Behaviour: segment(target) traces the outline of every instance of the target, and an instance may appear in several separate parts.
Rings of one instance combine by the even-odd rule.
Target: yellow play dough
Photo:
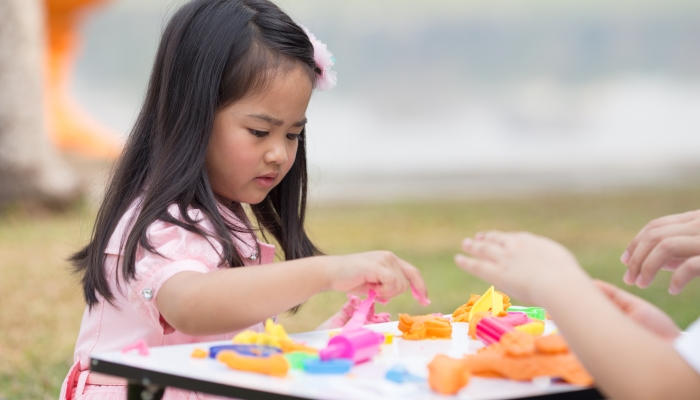
[[[495,291],[494,287],[492,285],[475,303],[472,307],[469,313],[469,320],[471,320],[472,316],[479,312],[491,310],[492,315],[497,316],[504,312],[503,305],[503,295]]]

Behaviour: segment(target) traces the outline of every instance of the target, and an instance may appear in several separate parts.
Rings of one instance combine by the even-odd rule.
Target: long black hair
[[[121,273],[125,282],[135,278],[135,260],[138,247],[155,252],[147,236],[147,228],[158,219],[204,236],[211,236],[221,244],[221,266],[236,267],[244,265],[234,245],[232,235],[254,232],[241,204],[218,198],[210,187],[205,161],[216,112],[255,90],[263,89],[277,69],[299,65],[307,71],[313,83],[320,72],[314,61],[312,44],[305,32],[274,4],[266,0],[193,0],[182,7],[172,16],[162,36],[142,109],[113,173],[97,216],[90,243],[70,258],[76,272],[81,274],[85,300],[90,308],[99,302],[99,295],[111,304],[114,299],[104,265],[106,247],[120,219],[135,201],[141,197],[140,212],[134,220],[131,230],[121,241],[123,255]],[[288,260],[321,254],[304,231],[307,185],[305,129],[301,135],[294,164],[279,185],[272,189],[262,202],[251,207],[259,225],[276,239]],[[198,209],[214,225],[214,235],[206,233],[188,214],[188,208]],[[224,204],[247,226],[242,229],[220,215],[217,204]],[[166,210],[172,204],[177,204],[181,217],[177,219]]]

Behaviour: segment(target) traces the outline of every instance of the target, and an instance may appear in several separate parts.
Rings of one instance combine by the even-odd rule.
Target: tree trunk
[[[43,205],[53,207],[65,206],[75,200],[79,194],[79,181],[73,172],[58,155],[48,137],[46,130],[44,88],[44,25],[42,3],[38,0],[0,0],[0,206],[13,203]]]

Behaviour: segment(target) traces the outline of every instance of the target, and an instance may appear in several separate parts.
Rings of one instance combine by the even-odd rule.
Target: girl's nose
[[[285,138],[281,140],[276,140],[272,142],[270,147],[265,154],[264,159],[265,163],[286,164],[288,155],[285,142],[287,139]]]

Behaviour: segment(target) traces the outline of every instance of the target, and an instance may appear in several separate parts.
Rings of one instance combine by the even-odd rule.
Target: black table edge
[[[262,391],[206,381],[153,371],[136,367],[106,361],[99,359],[91,358],[90,369],[95,372],[124,378],[134,383],[146,386],[151,384],[164,387],[172,387],[222,396],[234,397],[235,398],[257,400],[273,399],[296,400],[307,400],[307,398]]]
[[[115,376],[127,379],[131,383],[142,385],[155,385],[163,387],[172,387],[222,396],[232,397],[242,399],[259,400],[276,399],[308,400],[308,398],[263,391],[206,381],[153,371],[132,366],[91,358],[90,366],[91,371],[98,373]],[[594,387],[582,390],[549,394],[523,398],[520,400],[599,400],[605,398]]]

